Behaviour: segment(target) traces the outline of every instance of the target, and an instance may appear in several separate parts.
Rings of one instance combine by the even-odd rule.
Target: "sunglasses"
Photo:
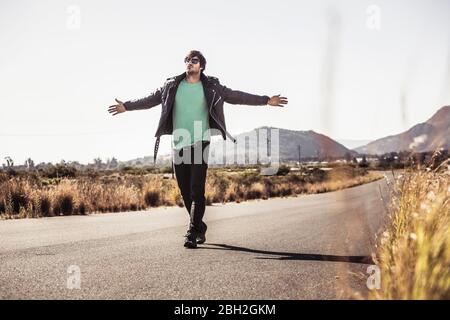
[[[184,62],[187,63],[191,62],[191,63],[195,65],[196,64],[200,62],[199,58],[193,58],[191,59],[185,58]]]

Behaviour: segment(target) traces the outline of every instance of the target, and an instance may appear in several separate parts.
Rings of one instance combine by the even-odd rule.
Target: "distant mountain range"
[[[355,156],[356,152],[352,151],[343,145],[324,135],[311,130],[305,131],[299,131],[273,127],[263,126],[247,132],[236,135],[237,143],[236,145],[230,142],[226,142],[222,140],[212,142],[210,148],[211,155],[217,157],[222,157],[224,153],[222,150],[226,150],[226,155],[232,154],[233,148],[236,150],[237,157],[244,157],[247,148],[249,158],[252,157],[256,158],[257,141],[259,141],[259,159],[262,161],[266,160],[267,150],[272,149],[271,144],[276,142],[268,138],[272,130],[279,130],[278,141],[279,157],[281,162],[292,161],[298,161],[300,157],[301,159],[316,158],[324,159],[335,158],[344,158],[346,154]],[[261,131],[266,133],[261,137],[266,137],[263,142],[258,140]],[[248,142],[248,148],[245,147],[245,138]],[[274,143],[273,147],[275,151],[276,146]]]
[[[306,131],[300,131],[264,126],[236,135],[237,145],[233,144],[228,138],[225,142],[221,137],[213,137],[210,148],[210,156],[224,159],[225,163],[233,163],[234,159],[225,160],[225,156],[235,153],[237,158],[244,159],[245,155],[250,159],[258,159],[263,162],[267,159],[267,151],[272,141],[259,141],[258,137],[261,130],[267,133],[266,137],[270,135],[270,131],[276,128],[279,132],[279,139],[278,143],[280,162],[298,161],[299,157],[303,160],[314,158],[324,159],[354,157],[360,154],[382,154],[391,152],[410,151],[420,152],[433,151],[440,148],[450,149],[450,105],[440,108],[427,122],[417,124],[405,132],[383,138],[370,142],[363,140],[342,140],[336,141],[325,135],[310,130]],[[136,166],[153,164],[153,156],[145,157],[121,162],[122,164]],[[158,155],[158,163],[170,163],[171,155]],[[257,158],[256,151],[257,140],[259,142],[260,150]],[[354,149],[350,149],[351,147],[368,143]],[[245,138],[248,142],[248,147],[245,147]]]
[[[352,150],[358,147],[363,146],[371,142],[373,140],[361,139],[336,139],[337,142],[343,145],[347,148]]]
[[[382,154],[390,152],[410,151],[419,152],[434,151],[440,148],[449,149],[450,145],[450,106],[444,106],[437,111],[430,119],[423,123],[419,123],[408,130],[399,134],[390,136],[373,141],[364,146],[355,149],[353,150],[359,153],[370,154]]]
[[[240,163],[247,156],[246,163],[256,163],[258,160],[263,163],[267,163],[272,150],[279,149],[279,159],[281,162],[294,161],[298,161],[299,157],[303,160],[315,158],[323,159],[352,157],[358,154],[343,145],[324,135],[311,130],[305,131],[299,131],[273,127],[264,126],[234,136],[237,140],[237,144],[233,144],[228,138],[226,141],[219,137],[213,137],[210,147],[210,157],[217,159],[221,159],[222,163]],[[154,162],[151,156],[121,162],[121,164],[135,166],[150,165]],[[170,155],[158,155],[158,163],[169,163],[171,158]],[[274,129],[278,130],[278,145],[271,138],[271,133]],[[260,137],[265,137],[263,141],[259,141],[261,131],[266,133]],[[259,156],[256,151],[259,142]],[[235,154],[235,158],[229,156]],[[248,145],[244,144],[247,139]]]

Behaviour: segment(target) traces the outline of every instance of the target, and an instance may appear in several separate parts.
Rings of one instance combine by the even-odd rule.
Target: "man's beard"
[[[196,71],[191,68],[192,69],[188,69],[186,72],[187,74],[193,76],[191,75],[196,75],[200,73],[200,71]]]

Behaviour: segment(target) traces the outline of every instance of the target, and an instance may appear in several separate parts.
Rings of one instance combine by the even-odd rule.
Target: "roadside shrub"
[[[51,178],[75,178],[77,175],[77,169],[74,167],[67,165],[62,164],[58,164],[56,165],[52,165],[41,171],[41,173],[44,177]]]
[[[146,191],[144,196],[145,202],[148,206],[152,207],[156,207],[159,206],[160,202],[161,202],[160,195],[159,191],[149,190],[150,191]]]
[[[245,196],[247,200],[248,199],[260,199],[264,195],[265,189],[263,184],[258,182],[258,183],[253,184],[247,192]]]
[[[281,165],[278,169],[277,173],[275,174],[283,176],[287,175],[290,171],[290,167],[289,167],[286,165]]]

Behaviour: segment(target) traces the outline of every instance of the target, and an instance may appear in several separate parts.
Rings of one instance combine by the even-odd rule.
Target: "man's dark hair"
[[[205,72],[204,71],[206,68],[206,60],[202,53],[200,51],[194,50],[190,50],[192,51],[189,51],[185,58],[186,59],[190,59],[195,56],[199,58],[200,60],[200,64],[201,68],[203,68],[201,72]]]

